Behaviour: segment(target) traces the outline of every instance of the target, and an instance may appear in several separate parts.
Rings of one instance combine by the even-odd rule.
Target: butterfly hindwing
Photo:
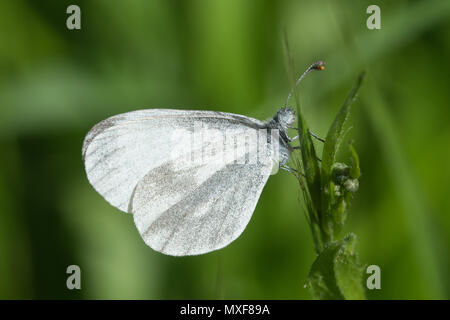
[[[132,202],[132,210],[135,223],[145,243],[155,250],[165,254],[178,256],[202,254],[222,248],[237,238],[245,228],[251,217],[263,188],[271,172],[271,164],[228,164],[219,168],[207,165],[180,172],[171,172],[171,163],[167,163],[162,168],[152,171],[141,180],[135,190]],[[164,207],[160,206],[160,196],[175,197],[171,203],[165,203]],[[162,171],[167,175],[163,182],[156,182]]]

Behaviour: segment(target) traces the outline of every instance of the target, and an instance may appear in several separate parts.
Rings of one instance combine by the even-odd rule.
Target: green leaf
[[[287,66],[294,96],[296,104],[296,109],[298,124],[298,131],[301,153],[302,165],[310,198],[316,211],[320,209],[320,168],[312,139],[309,133],[309,129],[303,116],[296,88],[296,84],[294,74],[294,63],[290,52],[286,32],[284,38],[284,42]],[[313,69],[322,70],[322,68],[314,67],[312,66],[304,74]]]
[[[336,216],[336,212],[333,212],[333,206],[335,206],[334,183],[332,180],[332,173],[336,158],[336,154],[345,132],[344,127],[350,113],[352,103],[355,98],[364,77],[364,71],[358,78],[357,82],[348,95],[344,103],[335,118],[328,132],[324,145],[322,157],[321,176],[321,183],[322,187],[321,192],[321,209],[323,216],[322,223],[322,227],[325,233],[326,240],[333,241],[337,239],[342,226],[341,225],[337,225],[332,221],[344,221]]]
[[[359,157],[352,143],[349,144],[349,148],[351,155],[351,163],[350,172],[349,174],[352,179],[357,179],[359,178],[361,174],[360,169]]]
[[[311,270],[306,285],[314,299],[348,299],[352,300],[357,299],[365,299],[363,284],[363,268],[357,256],[354,251],[354,247],[356,239],[355,235],[351,234],[343,240],[338,242],[329,243],[323,250],[312,265]]]
[[[294,63],[290,52],[286,32],[284,35],[285,57],[288,71],[296,104],[297,117],[298,121],[298,131],[301,153],[301,162],[297,163],[298,179],[305,197],[307,204],[310,221],[314,224],[321,218],[319,213],[320,207],[321,188],[320,167],[309,131],[301,110],[296,88],[296,83],[294,75]],[[322,65],[318,63],[310,66],[311,69],[309,69],[304,73],[308,73],[311,70],[322,70]],[[319,240],[313,230],[313,235],[316,247],[320,246]],[[301,173],[303,170],[304,176]]]
[[[339,243],[331,243],[326,246],[316,259],[312,266],[307,280],[306,285],[314,299],[324,300],[337,299],[344,299],[344,298],[340,291],[336,281],[334,270],[334,260],[341,247]]]
[[[354,252],[354,244],[356,240],[355,234],[351,234],[342,241],[342,245],[335,258],[334,264],[334,268],[337,284],[341,293],[345,299],[354,300],[360,300],[365,299],[365,296],[363,286],[363,268],[359,261],[358,257]]]
[[[308,128],[302,114],[297,95],[296,98],[297,109],[298,125],[298,131],[300,143],[302,163],[307,185],[312,202],[315,210],[320,210],[320,194],[321,190],[320,179],[320,167],[317,158],[313,142],[309,133]]]
[[[364,77],[365,73],[363,71],[359,76],[356,84],[350,92],[335,119],[327,134],[326,139],[323,150],[322,161],[322,171],[325,177],[329,177],[333,165],[335,161],[337,151],[340,144],[342,140],[344,133],[344,127],[350,113],[351,105],[355,98]]]

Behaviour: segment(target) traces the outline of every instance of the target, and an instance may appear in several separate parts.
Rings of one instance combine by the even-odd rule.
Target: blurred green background
[[[177,258],[162,255],[147,247],[141,239],[130,216],[110,206],[88,183],[81,158],[81,147],[84,136],[94,124],[112,115],[133,110],[153,107],[205,109],[238,113],[261,119],[270,118],[283,103],[290,88],[284,61],[282,38],[286,29],[298,75],[312,62],[323,58],[327,63],[326,71],[311,74],[300,89],[302,107],[312,130],[323,137],[360,70],[368,70],[368,75],[353,110],[351,134],[361,157],[362,176],[360,189],[353,202],[346,229],[358,235],[357,249],[362,263],[380,265],[382,290],[367,291],[370,299],[428,299],[449,297],[450,183],[450,89],[450,1],[332,1],[195,0],[187,1],[106,1],[44,1],[2,0],[0,8],[0,298],[175,299],[310,299],[304,283],[315,256],[311,237],[301,205],[301,198],[295,178],[284,171],[270,178],[263,192],[251,221],[242,235],[225,249],[202,256]],[[81,266],[82,290],[66,289],[66,267],[72,264]],[[381,6],[381,30],[368,30],[366,9],[371,3]],[[81,30],[68,30],[66,9],[72,3],[81,7]]]

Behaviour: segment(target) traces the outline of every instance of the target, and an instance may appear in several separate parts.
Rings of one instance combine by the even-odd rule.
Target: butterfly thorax
[[[292,148],[289,144],[291,140],[287,133],[288,128],[296,121],[295,114],[292,108],[280,108],[272,119],[268,121],[268,127],[271,129],[279,129],[279,154],[280,158],[279,161],[280,165],[286,164],[290,157],[290,153]]]

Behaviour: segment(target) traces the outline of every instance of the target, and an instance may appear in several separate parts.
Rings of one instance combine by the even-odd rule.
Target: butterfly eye
[[[283,108],[278,111],[278,120],[280,123],[288,126],[294,123],[295,121],[295,113],[293,109],[288,107],[289,108]]]

